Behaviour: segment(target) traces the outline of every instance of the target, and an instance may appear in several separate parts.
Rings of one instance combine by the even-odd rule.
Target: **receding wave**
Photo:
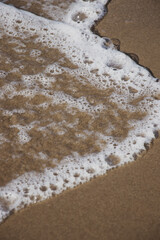
[[[90,28],[96,19],[100,18],[104,13],[104,7],[107,1],[53,1],[17,1],[6,1],[0,4],[0,118],[0,148],[1,152],[0,165],[0,222],[14,210],[18,210],[31,203],[37,202],[59,193],[66,189],[85,182],[98,175],[104,174],[108,170],[125,163],[133,160],[148,148],[153,138],[157,137],[160,126],[160,83],[144,68],[138,65],[126,55],[116,50],[113,44],[105,38],[101,38],[91,32]],[[12,3],[15,7],[7,5]]]

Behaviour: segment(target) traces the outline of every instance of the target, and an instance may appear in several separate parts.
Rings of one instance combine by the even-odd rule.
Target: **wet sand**
[[[8,218],[0,227],[0,239],[30,239],[110,239],[134,239],[153,239],[157,240],[160,239],[160,189],[159,191],[160,181],[159,175],[160,169],[160,139],[154,141],[153,145],[147,154],[134,162],[108,172],[106,176],[96,178],[88,183],[71,190],[65,192],[58,196],[44,202],[31,206]],[[160,6],[159,1],[143,0],[134,0],[130,3],[126,0],[111,1],[108,7],[109,12],[105,18],[100,22],[96,28],[101,35],[107,37],[120,39],[121,43],[121,51],[138,54],[141,65],[149,67],[155,77],[160,77],[160,68],[158,59],[160,54],[160,48],[159,44],[160,38],[158,34],[158,30],[160,26],[160,17],[158,17]]]
[[[160,140],[157,140],[148,152],[146,156],[136,161],[117,169],[111,171],[105,176],[100,177],[75,189],[67,191],[56,197],[28,208],[12,216],[1,225],[0,230],[0,239],[7,240],[20,240],[24,239],[29,240],[47,240],[56,239],[60,240],[69,239],[84,239],[88,240],[92,239],[119,240],[117,239],[129,240],[156,240],[160,239],[160,203],[159,205],[160,193],[159,189],[160,183],[159,173],[160,167]]]
[[[96,28],[101,36],[106,36],[110,38],[115,38],[120,40],[120,50],[127,53],[133,53],[139,56],[139,64],[143,65],[151,70],[154,76],[160,78],[160,63],[159,59],[160,55],[160,48],[159,44],[160,38],[160,0],[132,0],[134,1],[118,0],[116,1],[112,0],[108,6],[108,13],[106,17],[100,22]]]

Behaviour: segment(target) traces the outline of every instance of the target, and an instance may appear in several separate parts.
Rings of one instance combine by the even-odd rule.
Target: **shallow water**
[[[0,222],[12,211],[19,209],[27,205],[47,198],[68,188],[87,181],[93,177],[102,174],[112,168],[133,160],[147,148],[159,129],[160,115],[159,111],[160,103],[160,85],[157,79],[153,78],[147,70],[141,67],[124,54],[116,50],[112,42],[105,38],[101,38],[90,31],[92,24],[103,15],[106,1],[68,1],[64,7],[62,1],[55,1],[53,5],[50,1],[41,1],[41,9],[39,9],[39,1],[17,1],[3,1],[0,5],[0,52],[1,56],[0,75],[0,114],[1,118],[0,133],[1,162],[0,173],[0,210]],[[19,10],[20,8],[30,11],[35,14]],[[5,4],[13,4],[16,8]],[[34,14],[44,16],[39,17]]]
[[[74,0],[69,0],[65,1],[61,0],[46,0],[48,1],[42,0],[29,0],[31,1],[25,0],[3,0],[0,2],[16,7],[16,8],[28,11],[39,16],[45,17],[45,18],[53,20],[58,20],[62,21],[64,14],[68,13],[67,12],[67,10],[70,6],[72,2],[73,3],[76,1]]]

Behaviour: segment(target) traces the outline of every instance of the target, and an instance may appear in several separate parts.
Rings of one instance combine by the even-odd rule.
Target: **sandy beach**
[[[127,239],[136,240],[156,240],[160,239],[160,192],[159,188],[160,184],[160,139],[155,139],[146,153],[135,161],[110,171],[104,176],[98,177],[87,183],[66,191],[59,195],[48,200],[26,208],[11,216],[0,226],[0,239],[7,240],[35,240],[52,239],[63,240],[76,239],[123,240]],[[131,1],[123,0],[111,1],[108,6],[108,14],[98,24],[94,29],[102,36],[106,36],[113,39],[116,44],[118,38],[120,42],[120,50],[126,53],[133,53],[137,55],[139,59],[139,64],[149,68],[155,77],[160,78],[160,64],[159,60],[160,52],[160,36],[159,32],[160,26],[160,2],[157,0],[135,0]]]
[[[135,240],[140,239],[151,240],[153,239],[158,240],[160,236],[160,208],[159,201],[160,197],[159,186],[160,182],[159,175],[160,163],[159,159],[160,153],[160,140],[156,140],[151,148],[145,156],[132,163],[126,165],[122,167],[109,172],[106,176],[102,176],[74,189],[67,191],[56,197],[46,201],[27,208],[8,218],[0,228],[0,239],[8,240],[12,239],[14,240],[29,239],[33,240],[40,239],[38,240],[48,239],[46,240],[56,239],[60,240],[67,239],[94,239],[115,240],[119,239],[128,240],[128,239]]]
[[[106,17],[96,26],[96,29],[101,36],[106,36],[110,38],[117,39],[120,41],[120,51],[127,53],[133,53],[139,56],[139,64],[148,68],[149,68],[152,73],[155,77],[160,78],[160,68],[159,57],[160,53],[159,44],[160,35],[159,30],[160,25],[159,20],[160,2],[157,0],[152,1],[150,0],[142,1],[144,0],[136,1],[138,0],[131,1],[133,2],[124,0],[120,1],[111,1],[108,5],[108,13]]]

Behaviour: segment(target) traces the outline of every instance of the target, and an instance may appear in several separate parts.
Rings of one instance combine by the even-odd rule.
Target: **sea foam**
[[[72,188],[79,184],[87,181],[96,176],[104,174],[108,170],[133,160],[139,155],[146,150],[153,139],[158,136],[158,131],[160,127],[160,83],[144,68],[138,65],[126,55],[116,50],[113,44],[106,46],[106,39],[93,34],[90,29],[96,19],[101,18],[104,13],[104,7],[107,1],[72,1],[65,9],[63,16],[59,16],[59,10],[55,15],[49,12],[50,20],[16,8],[0,3],[0,37],[2,46],[1,51],[4,66],[10,67],[0,69],[0,78],[4,80],[0,90],[1,106],[4,127],[9,131],[14,131],[15,138],[12,138],[2,131],[0,138],[1,147],[6,143],[13,147],[19,149],[10,155],[7,160],[13,161],[17,158],[32,158],[44,162],[49,160],[55,167],[44,166],[44,172],[26,171],[21,175],[14,176],[14,179],[0,188],[0,221],[6,218],[11,212],[16,211],[32,203],[38,202],[60,193],[68,188]],[[7,128],[4,123],[5,119],[8,123]],[[8,55],[8,49],[12,54]],[[49,118],[45,118],[48,113]]]

